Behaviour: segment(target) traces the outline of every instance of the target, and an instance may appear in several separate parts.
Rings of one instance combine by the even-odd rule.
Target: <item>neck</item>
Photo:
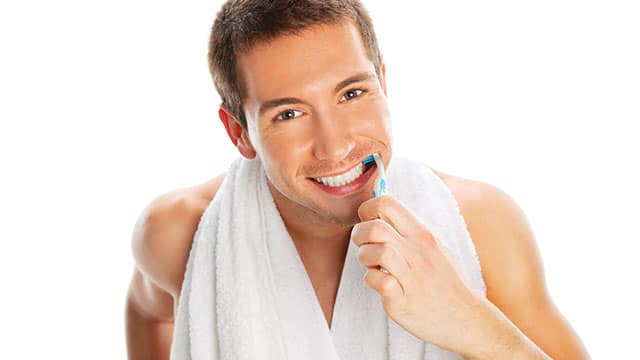
[[[311,264],[324,265],[331,268],[336,267],[343,263],[349,245],[352,225],[341,225],[320,216],[316,213],[287,198],[283,195],[269,183],[269,189],[286,228],[303,260],[307,265]]]

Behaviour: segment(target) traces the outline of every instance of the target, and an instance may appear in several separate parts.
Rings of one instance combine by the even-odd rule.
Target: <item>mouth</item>
[[[365,165],[361,161],[357,165],[337,176],[332,176],[317,178],[306,178],[316,186],[325,192],[332,195],[342,196],[354,193],[363,188],[372,176],[376,167],[375,162],[371,162]]]

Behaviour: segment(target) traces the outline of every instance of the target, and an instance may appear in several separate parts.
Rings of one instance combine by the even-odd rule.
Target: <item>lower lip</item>
[[[376,166],[375,165],[371,166],[361,175],[358,178],[351,182],[342,186],[336,187],[327,186],[323,184],[319,183],[312,179],[308,179],[322,190],[332,195],[341,196],[350,194],[355,192],[359,190],[364,187],[375,171]]]

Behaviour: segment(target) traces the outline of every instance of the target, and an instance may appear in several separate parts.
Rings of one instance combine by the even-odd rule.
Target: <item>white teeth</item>
[[[344,174],[333,177],[329,177],[313,178],[314,180],[327,186],[334,187],[342,186],[353,181],[362,175],[364,171],[364,164],[360,163],[351,170]]]

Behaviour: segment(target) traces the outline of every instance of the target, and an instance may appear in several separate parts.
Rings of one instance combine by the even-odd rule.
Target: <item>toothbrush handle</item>
[[[384,178],[377,178],[374,185],[374,189],[372,193],[373,197],[381,196],[385,194],[386,194],[386,182]]]

